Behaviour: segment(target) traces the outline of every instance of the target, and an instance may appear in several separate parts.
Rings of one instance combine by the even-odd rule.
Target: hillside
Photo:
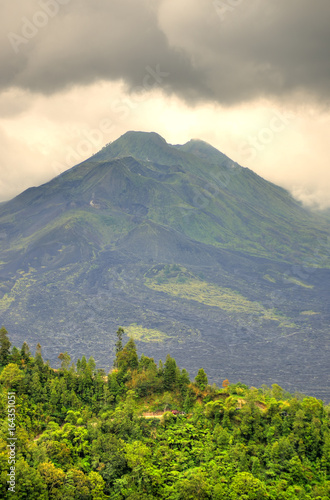
[[[40,340],[46,356],[54,363],[60,351],[69,349],[75,359],[84,353],[95,356],[100,366],[109,367],[113,357],[114,333],[120,324],[133,333],[138,344],[145,353],[158,359],[170,350],[192,375],[201,364],[207,369],[212,380],[218,382],[226,375],[233,381],[244,380],[255,385],[272,381],[321,397],[330,398],[328,366],[329,304],[329,225],[326,217],[307,210],[286,191],[237,164],[208,144],[195,140],[183,145],[170,145],[156,133],[129,132],[89,159],[41,186],[29,189],[9,202],[0,205],[0,319],[11,331],[15,342]]]
[[[138,357],[134,341],[123,342],[123,332],[118,329],[115,368],[107,375],[98,369],[93,358],[86,360],[85,355],[73,365],[67,352],[60,354],[61,368],[56,371],[42,361],[42,347],[38,344],[35,356],[31,355],[28,345],[11,349],[6,330],[0,330],[0,414],[3,424],[0,431],[0,495],[4,500],[8,498],[48,500],[58,499],[113,500],[159,499],[176,500],[327,500],[330,494],[330,408],[315,398],[289,394],[276,384],[258,389],[241,384],[231,384],[225,379],[221,388],[209,385],[206,373],[201,368],[194,381],[190,381],[187,372],[178,367],[174,358],[168,355],[164,364],[143,355]]]

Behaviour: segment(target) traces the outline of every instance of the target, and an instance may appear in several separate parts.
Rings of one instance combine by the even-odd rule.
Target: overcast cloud
[[[1,55],[1,88],[17,86],[36,92],[51,93],[75,84],[88,84],[100,79],[122,79],[131,87],[141,85],[145,72],[145,67],[159,64],[162,71],[171,72],[163,88],[185,99],[214,99],[221,103],[233,103],[261,96],[286,97],[297,91],[303,91],[318,99],[329,100],[330,60],[329,56],[330,38],[329,22],[330,16],[330,4],[328,0],[240,0],[211,1],[207,0],[110,0],[45,0],[31,1],[12,0],[3,6],[2,31],[8,37]]]
[[[1,170],[0,199],[5,199],[34,183],[42,182],[54,174],[54,160],[63,171],[72,164],[66,160],[70,148],[75,147],[83,130],[99,128],[100,121],[106,118],[113,124],[106,134],[102,132],[105,143],[130,129],[155,130],[175,143],[189,139],[188,133],[209,141],[241,163],[294,191],[296,195],[310,203],[319,202],[324,206],[328,204],[330,187],[328,135],[330,131],[329,115],[330,79],[330,0],[181,0],[25,0],[12,0],[1,5],[0,98],[0,166]],[[274,113],[289,111],[296,119],[289,119],[281,131],[267,135]],[[249,138],[259,134],[267,142],[251,147]],[[67,130],[79,130],[74,138]]]

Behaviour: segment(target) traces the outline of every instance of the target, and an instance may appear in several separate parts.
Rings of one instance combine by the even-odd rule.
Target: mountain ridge
[[[93,207],[94,199],[99,193],[93,193],[94,187],[100,191],[100,184],[104,181],[99,177],[108,178],[104,183],[109,189],[105,194],[106,206],[110,197],[116,197],[118,190],[123,192],[123,196],[135,198],[136,203],[142,211],[147,209],[139,202],[149,196],[150,186],[155,183],[170,180],[166,185],[166,193],[160,194],[165,198],[169,196],[173,206],[177,205],[181,218],[188,217],[188,219],[205,216],[218,217],[219,225],[223,225],[225,211],[229,212],[228,207],[233,207],[227,217],[236,217],[236,228],[240,226],[245,238],[244,227],[246,216],[258,217],[261,224],[267,217],[274,218],[275,209],[278,217],[277,224],[284,235],[289,229],[280,226],[284,220],[283,216],[290,218],[292,212],[300,218],[299,224],[311,223],[314,216],[300,206],[285,190],[265,181],[251,171],[226,165],[222,170],[214,170],[208,177],[203,177],[206,169],[199,167],[199,176],[195,178],[195,167],[192,173],[188,171],[189,179],[184,185],[185,193],[179,187],[187,180],[181,178],[187,174],[179,165],[164,166],[154,163],[152,170],[149,164],[124,156],[116,158],[120,140],[136,134],[128,133],[110,145],[111,149],[115,143],[116,159],[110,151],[110,160],[100,162],[99,155],[109,154],[108,148],[63,174],[37,188],[31,188],[6,204],[1,210],[5,213],[7,207],[22,201],[24,210],[27,204],[43,202],[42,194],[46,191],[46,197],[56,196],[56,205],[61,202],[78,203],[83,199],[85,204],[89,203]],[[203,232],[198,236],[196,230],[191,228],[186,235],[204,241],[207,237]],[[225,227],[222,232],[227,239],[232,231],[232,227]],[[235,213],[239,201],[244,205],[237,218]],[[78,182],[84,180],[86,188],[80,194]],[[166,141],[156,134],[158,144],[166,145]],[[218,195],[217,206],[210,207],[216,197],[212,194]],[[146,179],[147,186],[144,190],[142,179]],[[212,244],[219,244],[213,237]],[[143,133],[143,145],[147,142]],[[171,225],[171,221],[163,221],[167,225]],[[136,175],[142,176],[139,183]],[[177,148],[169,146],[171,152]],[[128,152],[126,143],[124,155]],[[96,179],[93,188],[93,177]],[[176,184],[170,181],[175,178]],[[159,192],[163,191],[164,183]],[[257,190],[258,194],[257,200],[255,194]],[[193,224],[199,224],[194,219]],[[145,157],[150,153],[144,152]],[[258,210],[263,211],[259,216]],[[153,187],[158,190],[159,185]],[[188,193],[186,186],[190,186]],[[231,222],[226,226],[233,226]],[[255,233],[252,239],[256,240]],[[136,133],[139,138],[141,133]],[[166,199],[162,203],[166,205]],[[217,230],[221,232],[221,226]]]

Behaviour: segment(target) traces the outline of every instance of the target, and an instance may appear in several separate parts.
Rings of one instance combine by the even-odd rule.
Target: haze
[[[156,131],[170,143],[183,143],[192,138],[200,138],[210,143],[239,163],[252,169],[267,179],[288,188],[296,197],[312,207],[330,207],[329,139],[330,129],[329,96],[330,57],[329,2],[304,0],[226,0],[220,1],[198,0],[136,0],[88,1],[66,0],[12,1],[2,5],[1,29],[2,35],[0,87],[0,200],[9,199],[28,187],[42,183],[83,160],[128,130]]]

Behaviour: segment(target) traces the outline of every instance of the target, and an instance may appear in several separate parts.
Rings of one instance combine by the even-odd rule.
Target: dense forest
[[[202,367],[192,383],[186,370],[180,370],[171,355],[157,365],[153,359],[142,355],[139,359],[133,338],[124,343],[124,329],[118,328],[114,366],[108,375],[97,367],[93,358],[87,360],[84,356],[73,364],[67,351],[59,354],[60,368],[55,370],[42,360],[42,347],[38,344],[34,356],[25,342],[21,349],[12,346],[4,326],[0,331],[0,409],[1,413],[0,452],[1,473],[0,497],[24,499],[139,500],[165,499],[172,500],[224,499],[261,500],[330,500],[330,407],[312,397],[287,393],[279,386],[253,388],[240,383],[232,385],[225,379],[221,388],[210,384]]]

